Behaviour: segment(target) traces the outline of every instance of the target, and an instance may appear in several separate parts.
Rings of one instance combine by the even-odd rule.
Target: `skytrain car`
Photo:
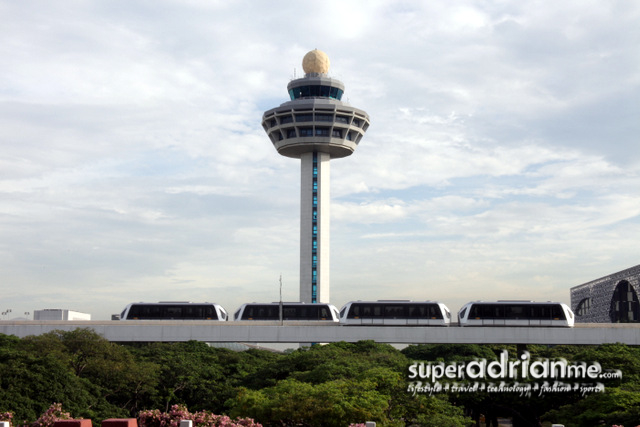
[[[344,305],[340,312],[340,323],[344,325],[387,325],[410,326],[449,326],[451,317],[450,310],[442,303],[431,301],[385,300],[376,301],[351,301]]]
[[[213,303],[173,302],[165,302],[151,303],[139,302],[127,305],[120,315],[120,320],[201,320],[224,321],[228,320],[228,315],[225,309],[220,305]]]
[[[276,321],[280,320],[280,308],[282,305],[282,320],[291,321],[326,321],[339,322],[339,314],[337,308],[331,304],[321,303],[285,302],[274,302],[272,303],[245,303],[234,313],[234,321],[245,320],[259,320]]]
[[[531,326],[546,327],[574,327],[574,314],[568,306],[562,303],[556,302],[510,301],[501,301],[491,302],[477,301],[465,304],[458,313],[459,322],[460,326],[520,326],[527,327]]]

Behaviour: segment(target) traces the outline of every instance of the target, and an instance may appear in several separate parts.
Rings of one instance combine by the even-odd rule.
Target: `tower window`
[[[313,136],[313,128],[300,128],[300,137],[308,137]]]
[[[313,115],[311,114],[298,114],[294,117],[296,118],[296,122],[302,122],[313,121]]]
[[[296,133],[295,129],[288,129],[287,132],[287,138],[296,138]]]
[[[332,137],[337,138],[342,138],[342,130],[338,129],[333,129],[332,133]]]
[[[316,121],[325,121],[329,122],[333,120],[333,115],[329,114],[322,114],[316,113],[315,117]]]
[[[316,136],[329,136],[329,128],[316,128],[315,133]]]
[[[293,117],[290,115],[279,118],[281,119],[280,120],[280,123],[283,124],[292,123],[293,121]]]
[[[290,99],[293,100],[306,97],[318,97],[331,98],[341,100],[344,91],[338,88],[324,85],[309,85],[307,86],[301,86],[293,88],[289,90]]]

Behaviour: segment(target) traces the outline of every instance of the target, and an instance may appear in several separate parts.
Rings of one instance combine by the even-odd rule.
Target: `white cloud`
[[[558,4],[486,2],[426,3],[372,1],[308,3],[194,2],[76,3],[18,2],[0,4],[3,17],[0,74],[0,269],[9,288],[2,303],[18,312],[53,306],[91,311],[95,318],[107,318],[135,299],[174,299],[176,292],[188,299],[218,301],[231,311],[243,301],[275,299],[278,275],[283,274],[290,300],[297,294],[299,207],[299,161],[279,157],[260,126],[262,112],[287,100],[286,83],[301,72],[301,57],[314,47],[326,51],[331,58],[331,74],[345,82],[347,101],[371,114],[371,126],[354,156],[332,162],[332,293],[336,304],[366,296],[440,299],[455,307],[468,299],[519,297],[568,300],[568,287],[638,263],[634,240],[640,224],[638,123],[640,86],[638,45],[640,7],[632,2],[563,2]]]

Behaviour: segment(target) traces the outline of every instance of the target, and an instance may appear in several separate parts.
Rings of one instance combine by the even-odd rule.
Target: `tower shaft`
[[[309,152],[301,155],[301,187],[300,232],[300,301],[311,303],[330,303],[329,285],[330,279],[330,155],[322,152]]]

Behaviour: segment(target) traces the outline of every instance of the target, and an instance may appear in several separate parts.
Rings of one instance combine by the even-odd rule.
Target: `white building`
[[[65,309],[46,309],[42,310],[34,310],[34,320],[48,321],[59,320],[69,321],[86,320],[91,320],[91,316],[90,314],[73,311]]]

